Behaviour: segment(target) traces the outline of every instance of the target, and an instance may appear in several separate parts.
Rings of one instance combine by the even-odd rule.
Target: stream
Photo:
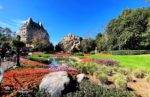
[[[3,71],[0,67],[0,83],[2,81],[3,73]]]

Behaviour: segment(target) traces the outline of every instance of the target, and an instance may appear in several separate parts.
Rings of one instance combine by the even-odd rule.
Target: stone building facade
[[[25,42],[27,44],[33,44],[33,42],[43,41],[45,43],[50,43],[49,39],[50,41],[50,38],[48,32],[45,30],[42,24],[43,23],[37,23],[32,20],[32,18],[29,18],[27,21],[26,20],[24,24],[17,33],[17,36],[18,34],[21,38],[21,41]]]

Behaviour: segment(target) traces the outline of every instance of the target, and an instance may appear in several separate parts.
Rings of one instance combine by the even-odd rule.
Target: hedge
[[[100,53],[109,53],[115,55],[135,55],[146,54],[150,54],[150,50],[115,50],[113,51],[103,51]]]

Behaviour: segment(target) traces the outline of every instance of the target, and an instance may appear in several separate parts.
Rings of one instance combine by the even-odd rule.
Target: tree
[[[16,48],[17,56],[17,66],[20,66],[20,61],[19,63],[20,59],[20,49],[24,47],[25,45],[25,43],[21,41],[20,40],[20,36],[18,35],[15,41],[14,39],[12,42],[12,45]]]
[[[105,49],[106,47],[105,42],[106,42],[104,37],[105,36],[101,34],[103,33],[98,33],[96,37],[96,45],[99,51],[101,51]]]
[[[93,39],[87,38],[89,39],[83,39],[81,42],[80,47],[82,52],[87,53],[93,50],[95,50],[96,44],[95,45],[95,40]]]
[[[62,51],[61,45],[57,44],[58,45],[55,45],[54,49],[57,53],[58,52]]]
[[[4,58],[7,50],[11,48],[9,44],[10,43],[4,42],[1,44],[0,50],[1,48],[0,53],[1,58]]]
[[[34,50],[39,51],[49,51],[53,48],[50,47],[52,46],[48,41],[37,39],[39,38],[34,38],[31,44],[35,45],[34,46]]]
[[[54,46],[52,42],[50,44],[50,51],[54,51]]]
[[[150,8],[145,9],[143,8],[137,8],[136,10],[126,9],[121,13],[119,17],[111,20],[108,24],[105,31],[102,35],[97,35],[96,39],[96,43],[100,50],[100,48],[101,48],[109,50],[125,50],[130,49],[134,50],[145,49],[149,49],[150,45],[149,46],[150,40],[150,23],[149,25],[150,19],[149,21],[150,15]],[[105,36],[107,35],[107,41],[105,37]],[[100,38],[97,38],[98,37]]]

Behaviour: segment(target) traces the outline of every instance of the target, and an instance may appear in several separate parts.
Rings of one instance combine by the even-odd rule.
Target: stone
[[[73,34],[69,34],[61,40],[61,41],[56,45],[60,47],[62,51],[69,53],[71,53],[75,51],[80,51],[80,48],[79,48],[82,38],[78,36],[76,36]]]
[[[40,91],[44,91],[43,90],[47,93],[48,93],[53,97],[61,97],[62,95],[63,90],[65,90],[65,89],[69,84],[70,83],[70,79],[68,73],[65,71],[58,71],[60,72],[55,72],[47,74],[42,80],[39,86]]]
[[[17,36],[18,34],[21,38],[21,41],[25,42],[27,47],[34,47],[34,42],[41,42],[46,44],[50,44],[50,40],[49,42],[50,38],[48,32],[45,30],[42,24],[43,23],[37,23],[32,20],[32,18],[30,18],[26,21],[25,21],[24,25],[21,27],[17,33]]]
[[[86,75],[82,73],[83,74],[78,74],[76,78],[77,78],[77,81],[78,83],[82,82],[86,77],[87,79]]]

